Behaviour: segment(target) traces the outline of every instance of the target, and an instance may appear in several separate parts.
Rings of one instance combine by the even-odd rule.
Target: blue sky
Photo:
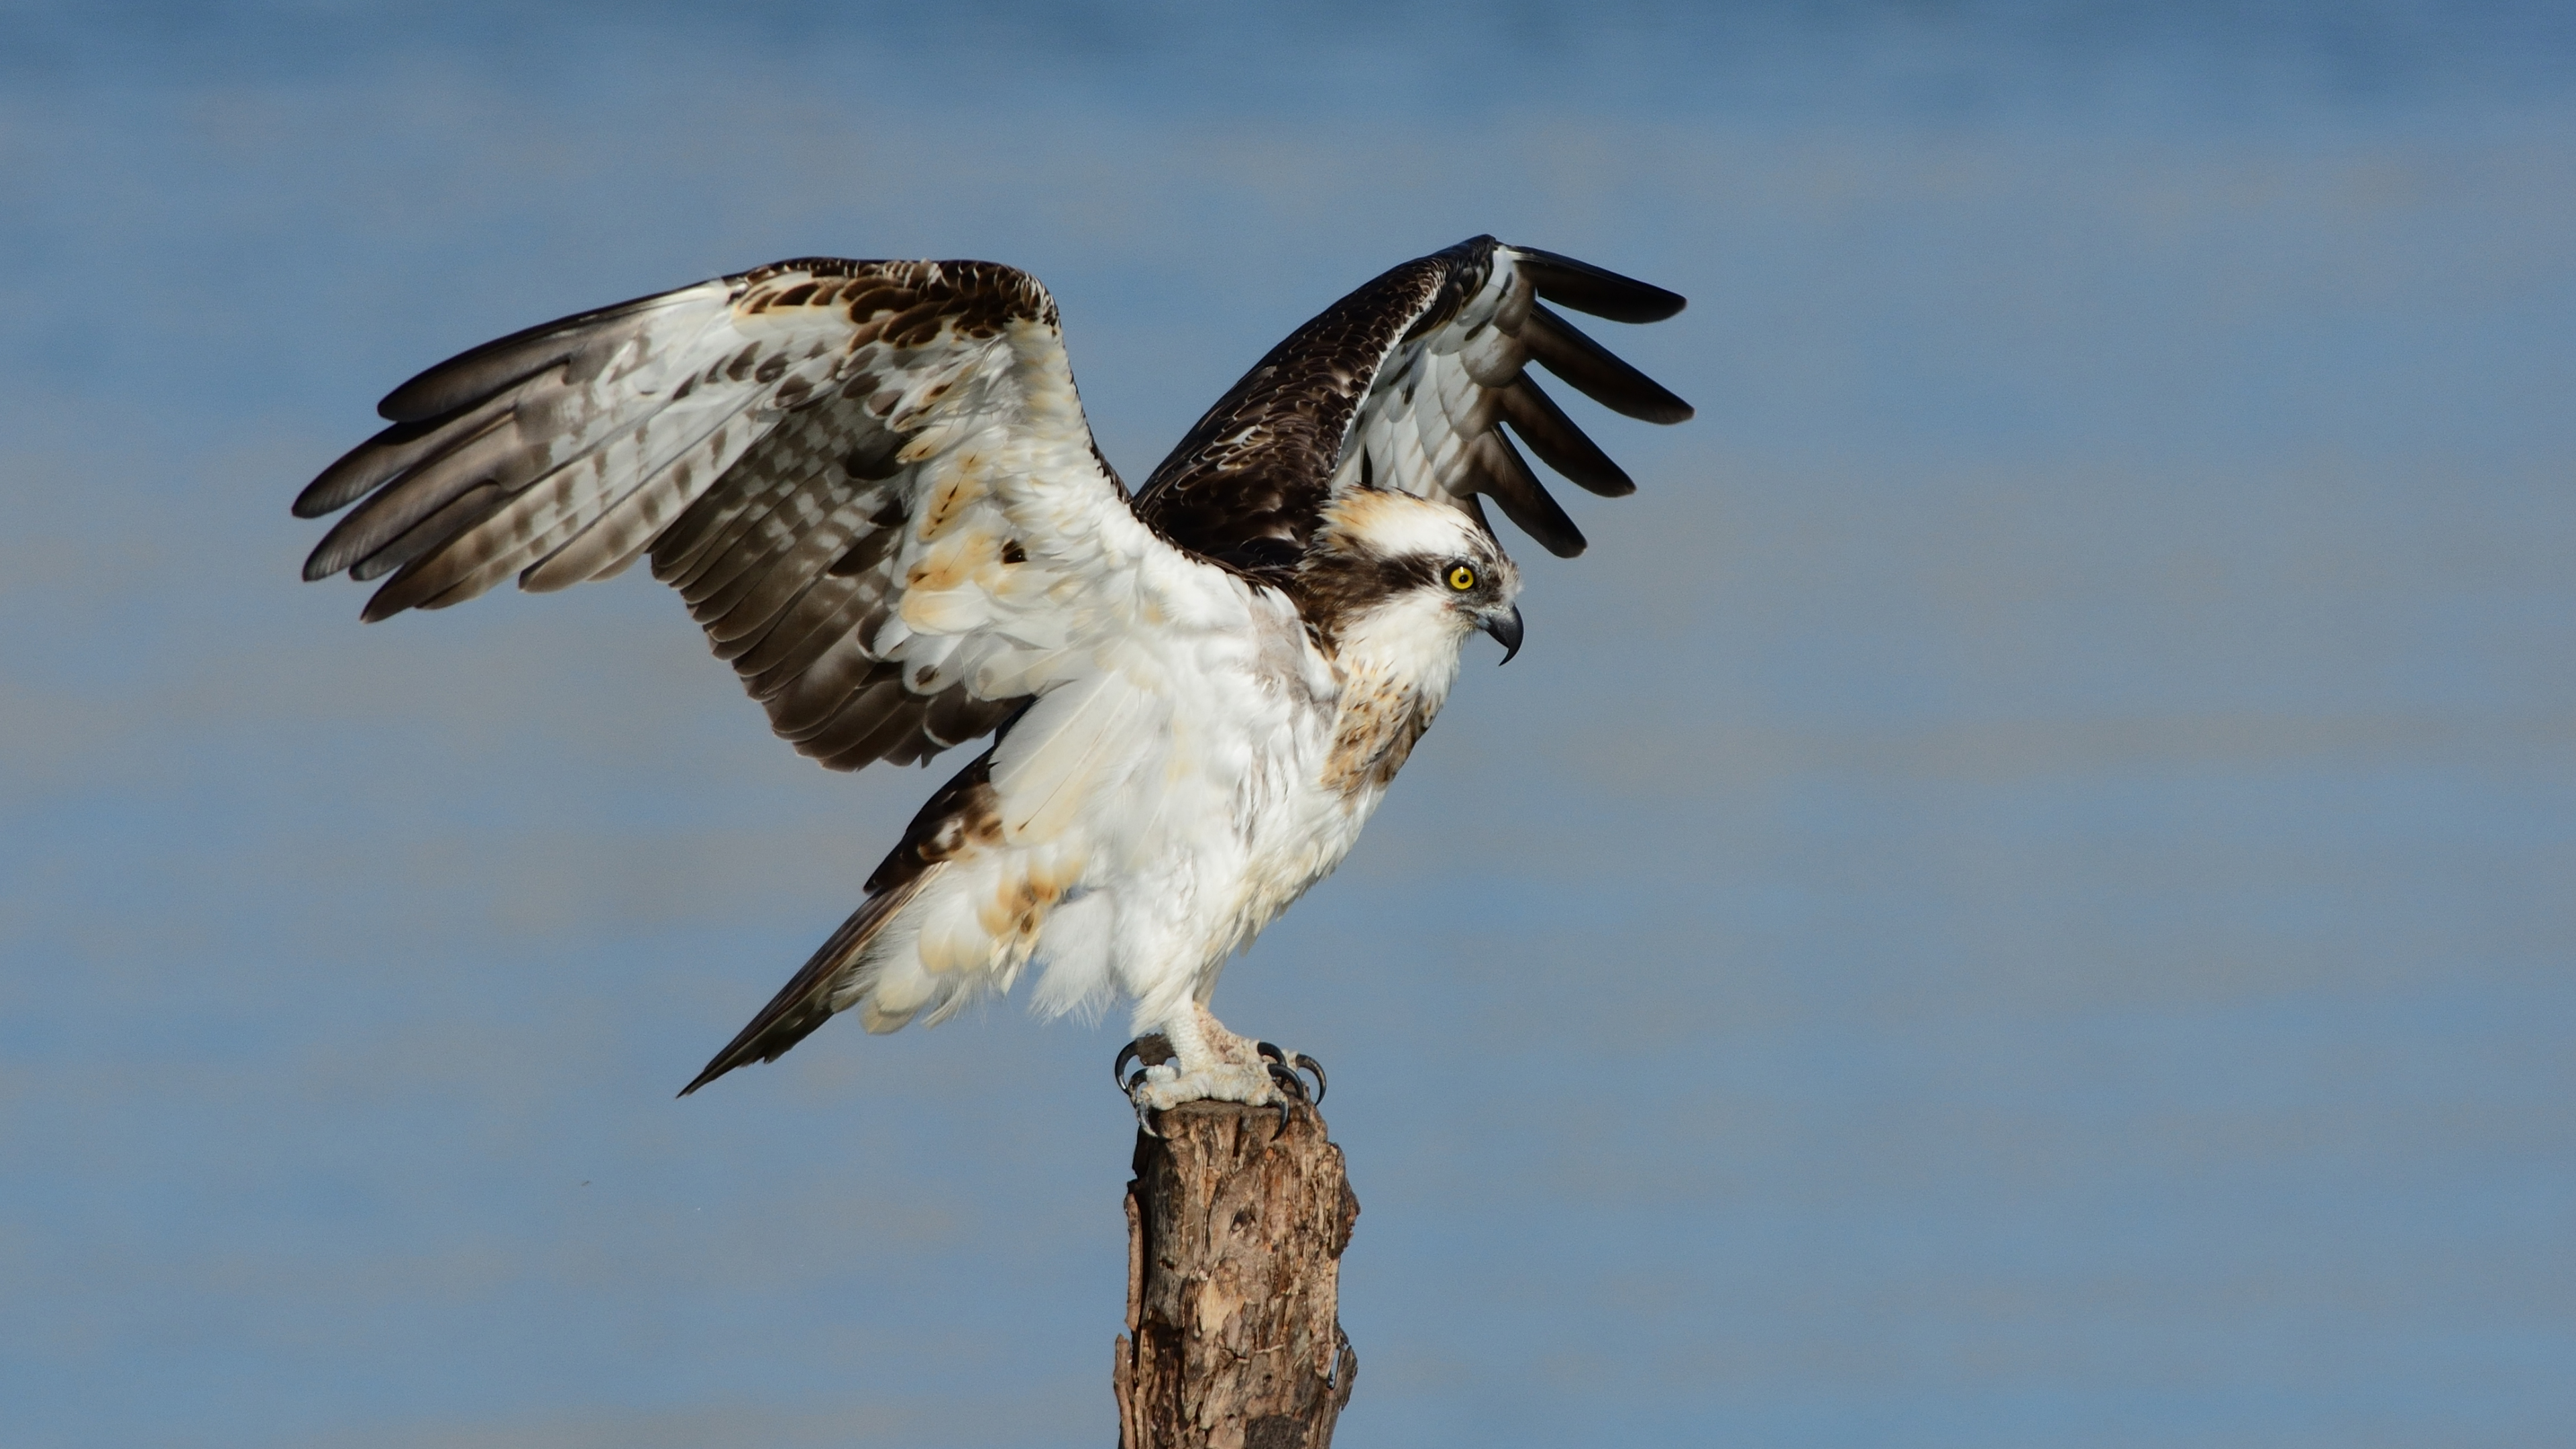
[[[2560,6],[937,7],[0,6],[0,741],[0,1397],[13,1444],[241,1447],[1100,1443],[1122,1278],[1126,1119],[1104,1076],[1115,1027],[1034,1023],[1014,1006],[881,1040],[841,1026],[683,1103],[669,1096],[805,956],[937,776],[818,772],[772,740],[671,599],[640,578],[359,627],[357,590],[293,582],[315,532],[284,505],[413,370],[559,313],[794,254],[991,256],[1053,286],[1096,431],[1131,479],[1279,335],[1384,266],[1484,230],[1594,260],[1690,295],[1680,319],[1603,335],[1701,409],[1670,431],[1582,412],[1641,493],[1568,502],[1594,547],[1572,563],[1527,554],[1529,645],[1509,671],[1473,668],[1356,855],[1227,974],[1226,1018],[1323,1056],[1363,1212],[1344,1282],[1362,1373],[1343,1445],[2526,1445],[2576,1434],[2576,977],[2576,493],[2576,34]]]

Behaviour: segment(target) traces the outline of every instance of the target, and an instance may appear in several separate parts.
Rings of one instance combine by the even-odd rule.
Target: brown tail
[[[732,1069],[755,1060],[774,1061],[834,1013],[830,998],[872,939],[937,874],[943,863],[979,841],[999,838],[999,817],[988,775],[993,752],[990,747],[942,787],[920,809],[901,841],[864,883],[869,897],[721,1053],[679,1095],[685,1096]]]
[[[829,996],[875,935],[912,899],[935,871],[925,870],[867,899],[721,1052],[678,1094],[683,1097],[739,1066],[775,1060],[834,1014]]]

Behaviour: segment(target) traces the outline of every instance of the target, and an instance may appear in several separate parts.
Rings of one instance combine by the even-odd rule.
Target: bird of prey
[[[316,518],[356,503],[310,554],[304,577],[382,578],[362,617],[460,604],[514,575],[523,590],[552,591],[650,560],[787,742],[831,769],[920,760],[990,734],[993,742],[934,794],[872,876],[854,913],[682,1093],[752,1061],[774,1060],[833,1014],[852,1009],[871,1033],[938,1022],[1039,965],[1034,1004],[1050,1014],[1130,999],[1137,1038],[1115,1066],[1140,1118],[1198,1098],[1281,1105],[1305,1097],[1300,1057],[1227,1031],[1207,1007],[1223,963],[1342,860],[1449,691],[1471,632],[1519,649],[1521,577],[1489,525],[1480,498],[1560,557],[1585,544],[1503,429],[1564,477],[1597,494],[1626,495],[1635,485],[1537,386],[1529,362],[1630,418],[1677,423],[1692,409],[1543,305],[1639,324],[1678,313],[1681,296],[1578,261],[1484,236],[1394,268],[1334,304],[1261,358],[1132,495],[1093,444],[1047,289],[1015,268],[979,261],[793,260],[564,318],[472,349],[401,384],[378,407],[390,425],[331,465],[297,497],[294,513]]]

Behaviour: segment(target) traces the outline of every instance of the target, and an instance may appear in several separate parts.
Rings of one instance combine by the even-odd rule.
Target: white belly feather
[[[983,992],[1007,990],[1032,961],[1044,968],[1033,1003],[1042,1013],[1098,1012],[1119,995],[1134,1000],[1139,1023],[1164,1020],[1194,997],[1204,1002],[1225,962],[1345,857],[1456,670],[1456,636],[1349,641],[1338,666],[1316,650],[1288,599],[1203,567],[1186,610],[1165,610],[1164,628],[1126,633],[1101,646],[1094,668],[1043,695],[996,746],[989,773],[1000,818],[973,847],[944,862],[876,942],[853,982],[863,1023],[876,1032],[943,1019]]]

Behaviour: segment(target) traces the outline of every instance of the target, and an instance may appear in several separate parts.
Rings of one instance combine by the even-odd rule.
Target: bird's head
[[[1451,658],[1468,633],[1481,629],[1504,645],[1506,663],[1520,647],[1523,625],[1515,601],[1522,585],[1517,569],[1481,519],[1459,508],[1392,491],[1359,488],[1327,505],[1319,531],[1299,567],[1298,580],[1308,617],[1328,639],[1338,642],[1363,634],[1393,645],[1405,640],[1444,646]]]

